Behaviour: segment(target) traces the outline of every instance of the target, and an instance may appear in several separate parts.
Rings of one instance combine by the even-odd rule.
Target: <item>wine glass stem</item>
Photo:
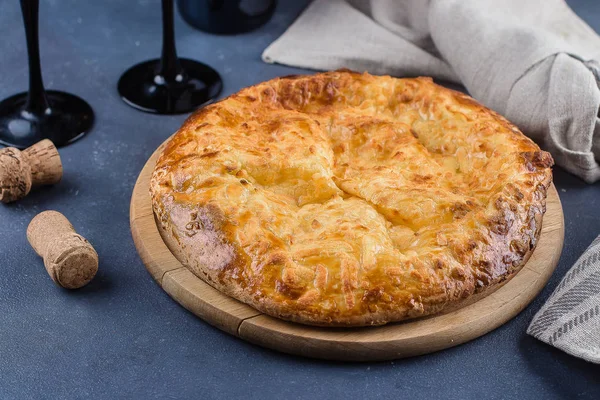
[[[160,70],[159,74],[168,82],[171,81],[175,81],[177,75],[181,73],[181,66],[176,52],[174,28],[173,5],[173,0],[162,0],[163,39],[163,43]]]
[[[29,75],[29,90],[25,110],[35,114],[43,114],[49,107],[43,84],[40,61],[38,23],[39,0],[21,0],[21,7],[25,29],[28,55]]]

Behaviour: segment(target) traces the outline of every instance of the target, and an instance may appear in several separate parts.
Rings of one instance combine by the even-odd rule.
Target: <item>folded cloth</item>
[[[590,183],[600,179],[600,122],[598,116],[600,93],[596,77],[600,77],[600,64],[589,60],[600,59],[600,37],[575,14],[563,0],[315,0],[281,37],[264,50],[263,60],[301,67],[326,70],[344,67],[360,71],[398,76],[428,75],[439,79],[462,83],[473,97],[506,117],[553,155],[557,164]]]
[[[531,335],[568,353],[594,363],[600,363],[600,235],[589,247],[564,277],[561,282],[547,301],[534,317],[527,331]]]

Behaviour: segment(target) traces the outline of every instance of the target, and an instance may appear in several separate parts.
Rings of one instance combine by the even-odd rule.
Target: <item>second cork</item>
[[[75,231],[71,224],[64,215],[56,211],[44,211],[32,219],[27,230],[27,238],[34,249],[44,260],[45,268],[53,281],[64,288],[73,289],[79,288],[87,284],[95,275],[98,269],[98,254],[89,242]]]

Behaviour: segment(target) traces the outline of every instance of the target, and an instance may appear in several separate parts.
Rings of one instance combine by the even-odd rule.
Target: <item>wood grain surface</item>
[[[455,346],[483,335],[507,322],[525,308],[543,288],[556,267],[562,250],[564,235],[564,220],[560,200],[553,184],[548,192],[547,209],[538,246],[525,266],[515,277],[493,292],[464,307],[447,313],[379,327],[369,327],[348,329],[305,326],[273,318],[214,289],[181,265],[163,242],[155,222],[149,194],[149,181],[162,145],[149,159],[140,174],[133,191],[130,210],[130,224],[135,245],[146,268],[158,284],[175,300],[191,312],[219,329],[258,345],[292,354],[325,359],[355,361],[380,361],[424,354]]]

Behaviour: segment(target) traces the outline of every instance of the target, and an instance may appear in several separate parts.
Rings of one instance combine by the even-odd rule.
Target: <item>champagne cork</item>
[[[27,228],[27,239],[38,255],[43,258],[45,267],[53,281],[64,288],[73,289],[79,288],[87,284],[95,275],[98,269],[98,255],[90,243],[80,235],[76,233],[70,222],[61,213],[54,211],[45,211],[34,217]]]
[[[6,203],[18,200],[26,196],[30,191],[33,186],[54,184],[60,181],[63,171],[59,154],[53,143],[49,139],[45,139],[22,151],[11,147],[4,148],[0,150],[0,201]]]

